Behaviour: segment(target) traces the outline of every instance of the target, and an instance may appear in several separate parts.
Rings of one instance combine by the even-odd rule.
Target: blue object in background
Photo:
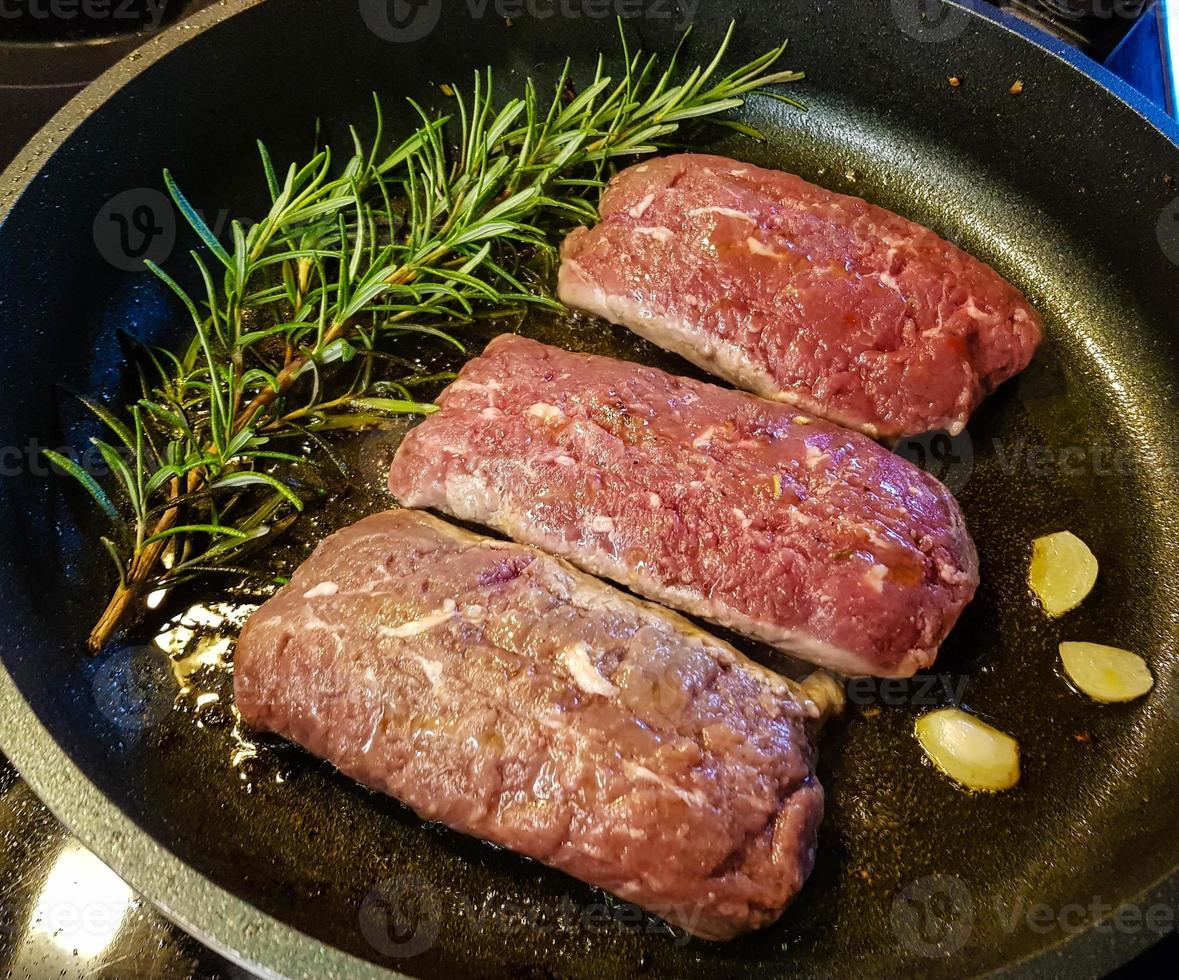
[[[1163,108],[1173,117],[1179,119],[1179,0],[1157,0],[1153,7],[1143,14],[1129,33],[1107,59],[1106,66]]]

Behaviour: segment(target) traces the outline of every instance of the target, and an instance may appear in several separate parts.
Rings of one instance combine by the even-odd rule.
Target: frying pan
[[[278,160],[305,156],[317,118],[331,139],[370,115],[369,92],[437,99],[437,86],[491,63],[506,93],[528,73],[547,80],[567,54],[584,77],[598,51],[618,53],[613,19],[585,15],[518,13],[510,26],[489,7],[459,3],[384,6],[276,1],[213,8],[172,29],[89,87],[46,127],[0,181],[0,433],[6,452],[0,516],[0,742],[55,814],[128,882],[204,942],[269,976],[728,976],[938,976],[1100,974],[1155,940],[1179,898],[1179,711],[1174,678],[1179,632],[1179,498],[1172,465],[1179,440],[1179,207],[1177,130],[1116,80],[1040,35],[972,5],[721,1],[700,4],[687,56],[707,56],[735,18],[734,62],[790,36],[789,66],[807,70],[805,114],[768,98],[752,98],[745,116],[769,136],[763,144],[734,136],[711,146],[870,198],[940,231],[1020,285],[1048,319],[1048,340],[1031,369],[992,398],[953,447],[916,446],[958,492],[982,555],[983,586],[937,661],[934,689],[859,692],[865,704],[826,737],[821,770],[830,801],[814,877],[777,926],[728,945],[683,940],[574,881],[487,845],[420,822],[396,802],[367,793],[294,749],[266,743],[252,766],[232,767],[233,732],[171,705],[177,691],[164,657],[130,640],[90,659],[81,644],[111,585],[92,509],[68,480],[37,466],[35,450],[86,436],[58,383],[121,403],[131,391],[123,332],[154,342],[174,335],[182,318],[148,273],[122,268],[95,221],[116,195],[158,190],[165,165],[205,213],[249,215],[263,195],[252,139],[262,137]],[[1006,795],[967,796],[922,762],[910,729],[915,715],[952,694],[1021,741],[1022,785]],[[1029,539],[1065,527],[1081,535],[1104,561],[1099,587],[1079,611],[1056,623],[1039,613],[1024,584]],[[1070,638],[1115,643],[1146,655],[1158,680],[1148,699],[1103,709],[1070,690],[1055,668],[1057,641]],[[525,328],[571,345],[687,369],[620,331],[576,318],[548,318]],[[669,50],[681,32],[680,8],[652,1],[628,28],[647,49]],[[356,512],[388,505],[379,484],[396,432],[358,449],[368,481],[346,495]],[[346,508],[312,519],[296,552],[349,515]],[[180,234],[163,260],[182,275],[186,242]]]

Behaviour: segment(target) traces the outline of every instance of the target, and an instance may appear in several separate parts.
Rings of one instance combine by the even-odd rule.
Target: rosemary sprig
[[[88,641],[95,651],[133,614],[139,596],[239,559],[245,549],[293,520],[309,500],[289,473],[306,462],[281,448],[284,439],[328,429],[357,428],[396,415],[430,412],[433,406],[413,398],[413,375],[391,382],[373,377],[380,345],[394,337],[423,333],[463,347],[447,326],[467,321],[479,311],[529,304],[557,304],[526,275],[529,257],[553,258],[553,229],[596,220],[595,198],[611,160],[656,152],[683,124],[708,118],[750,133],[749,127],[716,117],[741,105],[747,93],[802,76],[774,69],[784,44],[726,75],[719,74],[732,28],[711,61],[680,76],[674,54],[668,63],[627,50],[623,35],[624,69],[618,81],[606,73],[602,59],[588,84],[572,96],[568,62],[547,101],[529,79],[522,95],[496,107],[491,70],[476,75],[470,98],[456,94],[456,112],[439,116],[410,100],[421,126],[384,155],[380,103],[376,136],[367,147],[352,129],[353,153],[338,170],[327,148],[280,177],[264,145],[258,145],[271,203],[265,218],[248,228],[235,220],[226,243],[218,240],[166,171],[164,181],[175,203],[206,248],[192,254],[205,294],[195,299],[161,268],[149,266],[185,306],[192,320],[192,337],[183,351],[149,350],[141,397],[120,417],[98,403],[86,402],[112,435],[93,441],[115,477],[122,507],[94,479],[68,460],[54,460],[77,479],[113,521],[116,530],[102,541],[116,566],[119,583]]]

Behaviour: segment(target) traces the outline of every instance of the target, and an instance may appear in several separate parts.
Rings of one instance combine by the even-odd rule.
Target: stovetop
[[[10,764],[0,755],[0,972],[4,980],[156,980],[250,980],[251,975],[206,949],[169,922],[110,871],[50,814]],[[149,38],[154,31],[214,0],[124,0],[90,9],[107,9],[111,15],[89,19],[77,16],[82,4],[47,0],[0,0],[0,170],[51,115],[99,73]],[[1146,33],[1143,15],[1153,0],[999,0],[995,5],[1035,23],[1102,62],[1113,56],[1123,62],[1155,58],[1152,38],[1136,48],[1133,33]],[[1115,975],[1117,980],[1170,973],[1179,954],[1179,937],[1171,936]],[[75,16],[55,17],[53,11],[75,11]]]

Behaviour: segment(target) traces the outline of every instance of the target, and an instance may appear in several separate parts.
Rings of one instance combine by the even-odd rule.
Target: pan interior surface
[[[791,37],[785,64],[809,75],[793,92],[807,112],[754,96],[742,117],[769,137],[765,143],[705,131],[698,144],[865,197],[936,229],[1016,282],[1046,317],[1049,335],[1032,368],[992,397],[953,446],[928,445],[930,467],[957,492],[980,551],[983,583],[928,679],[895,687],[859,686],[847,720],[826,735],[820,772],[829,799],[815,874],[778,925],[728,945],[688,941],[575,880],[419,819],[394,801],[369,793],[292,747],[244,736],[225,718],[176,700],[178,678],[150,639],[177,607],[150,616],[145,633],[91,660],[81,645],[112,584],[93,512],[63,477],[46,473],[35,452],[87,434],[59,383],[121,403],[132,391],[120,330],[153,342],[178,328],[180,315],[150,276],[113,267],[94,222],[114,195],[160,188],[165,165],[204,214],[248,215],[264,191],[252,138],[263,138],[278,161],[305,157],[317,118],[332,139],[370,118],[372,89],[403,127],[411,118],[393,107],[404,94],[442,105],[441,88],[490,63],[505,98],[529,75],[549,80],[567,54],[584,80],[599,52],[619,52],[613,21],[589,16],[505,19],[463,4],[423,5],[441,19],[424,38],[390,40],[372,27],[373,8],[269,0],[199,32],[174,31],[148,49],[145,61],[67,109],[69,130],[18,195],[0,199],[0,349],[7,372],[0,444],[17,448],[0,482],[5,689],[27,703],[0,739],[57,813],[129,881],[203,937],[262,966],[284,962],[279,949],[229,933],[209,884],[328,947],[316,976],[347,975],[331,948],[411,976],[824,976],[962,976],[1003,968],[1050,973],[1069,956],[1096,972],[1157,938],[1145,920],[1085,945],[1071,942],[1092,920],[1151,891],[1179,864],[1173,802],[1179,795],[1179,706],[1173,673],[1179,651],[1179,505],[1172,452],[1179,443],[1178,235],[1167,236],[1179,150],[1151,124],[1067,63],[1005,28],[956,8],[957,34],[942,38],[893,5],[718,2],[701,7],[685,59],[704,57],[735,18],[734,64]],[[922,711],[957,700],[1020,740],[1024,779],[1007,795],[965,795],[923,762],[911,725]],[[1048,621],[1026,590],[1031,538],[1065,528],[1083,537],[1102,560],[1101,580],[1086,604],[1062,620]],[[1146,656],[1158,682],[1145,702],[1101,708],[1073,691],[1058,672],[1056,645],[1067,638],[1118,644]],[[292,562],[333,526],[389,504],[382,476],[401,431],[368,435],[351,448],[361,480],[289,545]],[[599,321],[550,315],[531,318],[520,329],[547,341],[690,372],[683,362]],[[654,3],[628,29],[646,47],[669,51],[683,26]],[[32,744],[55,744],[108,802],[82,807],[77,773],[38,771]],[[107,829],[117,818],[163,848],[160,860],[138,865]],[[185,268],[182,235],[166,267]],[[188,599],[215,599],[216,583]]]

